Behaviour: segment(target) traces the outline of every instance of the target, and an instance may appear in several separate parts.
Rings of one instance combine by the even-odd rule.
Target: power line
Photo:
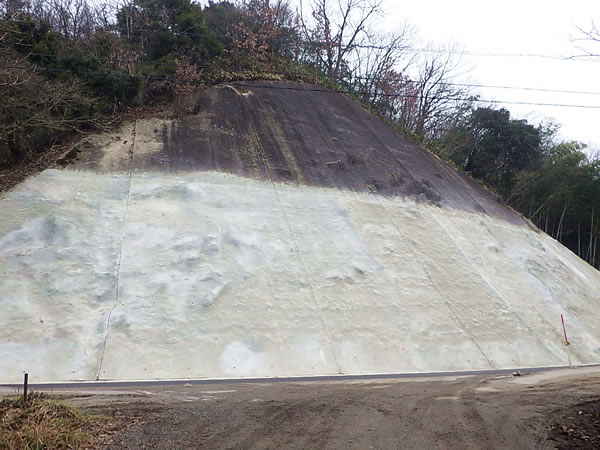
[[[475,56],[488,57],[515,58],[534,58],[558,60],[563,61],[598,62],[598,58],[574,58],[570,56],[551,54],[527,53],[529,52],[515,53],[489,52],[481,52],[465,50],[434,49],[425,47],[400,46],[402,49],[417,52],[442,54]],[[184,31],[178,32],[166,30],[153,30],[136,29],[128,31],[135,34],[152,33],[157,33],[178,35],[185,35],[197,37],[215,37],[215,34],[187,32]],[[388,50],[389,46],[370,44],[352,44],[351,48],[384,50]],[[301,39],[300,44],[325,45],[323,42],[314,42]]]
[[[517,90],[553,93],[575,94],[580,95],[600,95],[599,91],[582,91],[544,88],[526,87],[499,85],[493,85],[466,83],[440,82],[439,85],[450,86],[492,89]],[[87,59],[113,63],[119,63],[139,65],[157,65],[167,67],[181,67],[178,64],[166,63],[159,60],[140,60],[116,58],[106,58],[87,55],[82,59]],[[60,55],[43,53],[30,53],[26,56],[46,57],[49,58],[59,59]],[[366,80],[371,81],[373,78],[360,76],[352,76],[350,82],[353,80]],[[285,75],[304,76],[307,74],[300,72],[287,72],[281,74]],[[213,66],[206,64],[202,65],[194,64],[198,68],[210,68]],[[274,71],[266,71],[270,73],[281,73]]]
[[[518,58],[538,58],[569,61],[594,62],[598,62],[598,59],[580,57],[582,58],[575,58],[571,56],[531,53],[513,53],[491,52],[481,52],[465,50],[457,50],[437,49],[418,47],[404,46],[403,49],[410,50],[417,52],[442,54],[474,56],[491,57]],[[390,46],[363,44],[354,44],[349,47],[354,48],[384,50],[388,50]],[[316,45],[323,45],[323,43],[306,41],[302,43],[310,43]],[[585,55],[590,57],[595,55]]]
[[[592,109],[600,109],[600,105],[589,105],[571,104],[549,103],[528,102],[518,101],[492,100],[487,100],[477,99],[476,102],[486,103],[491,104],[501,104],[524,105],[540,106],[557,107],[575,108]]]
[[[140,65],[159,65],[169,67],[181,67],[178,64],[166,63],[159,60],[148,60],[150,61],[128,59],[116,58],[107,58],[88,55],[81,58],[84,60],[94,60],[112,63],[122,63]],[[61,55],[54,54],[36,53],[30,53],[26,56],[47,57],[57,59],[59,59]],[[206,65],[202,65],[194,64],[195,67],[200,68],[207,68],[212,66]],[[63,58],[68,57],[68,55],[63,55]]]
[[[581,62],[594,62],[598,63],[598,58],[594,58],[589,54],[590,58],[568,56],[553,54],[530,53],[526,52],[518,53],[486,52],[481,52],[465,50],[457,50],[437,49],[407,46],[402,46],[403,49],[415,52],[430,53],[453,55],[461,55],[485,57],[516,58],[529,58],[548,59],[560,61]],[[135,29],[131,29],[124,32],[117,30],[98,30],[102,33],[117,34],[123,37],[127,34],[166,34],[175,36],[210,37],[216,37],[215,33],[199,33],[183,31],[161,30]],[[369,44],[352,44],[350,48],[388,50],[389,46]],[[302,40],[300,44],[307,44],[323,46],[324,42],[317,42]],[[34,46],[30,44],[17,44],[15,45]],[[13,20],[13,22],[25,22],[27,21]]]
[[[548,103],[528,102],[514,101],[492,100],[485,100],[460,97],[443,97],[429,97],[432,99],[437,99],[463,101],[472,101],[481,103],[496,104],[511,104],[528,105],[541,106],[564,107],[581,108],[600,109],[600,105],[561,104],[557,103]],[[328,90],[308,88],[309,89],[284,86],[255,85],[253,84],[242,84],[238,82],[233,82],[236,86],[254,87],[276,89],[282,89],[306,91],[319,92],[324,92],[345,94],[364,95],[373,95],[373,92],[363,92],[336,90]],[[396,94],[382,94],[384,93],[376,95],[387,97],[401,97],[416,98],[419,96],[407,96]]]
[[[509,53],[493,52],[485,53],[487,52],[463,51],[440,50],[423,48],[415,48],[412,50],[428,53],[452,54],[472,56],[490,57],[513,58],[532,58],[549,59],[562,61],[585,62],[598,62],[598,59],[586,58],[574,58],[571,56],[529,53]]]
[[[416,52],[461,55],[489,57],[520,58],[537,58],[568,61],[593,62],[598,62],[598,59],[575,59],[570,56],[533,53],[513,53],[468,51],[425,48],[421,47],[402,46],[402,49],[409,50]],[[169,34],[177,36],[210,37],[215,37],[215,34],[207,33],[198,33],[182,31],[158,30],[136,29],[128,30],[129,33],[140,34],[148,33]],[[389,46],[370,44],[352,44],[350,48],[388,50]],[[324,42],[314,42],[301,39],[300,44],[314,44],[323,46]]]
[[[451,96],[434,96],[429,99],[434,100],[463,101],[472,101],[480,103],[495,104],[506,104],[573,108],[600,109],[600,105],[563,104],[557,103],[526,102],[520,101],[489,100],[475,99],[467,97]],[[68,73],[79,75],[103,76],[142,79],[152,81],[171,81],[181,83],[187,83],[205,85],[210,83],[199,80],[194,80],[180,79],[172,77],[163,77],[136,75],[121,74],[102,72],[77,72],[67,69],[38,68],[41,71]],[[316,88],[247,84],[236,82],[231,82],[232,85],[249,87],[288,90],[294,90],[308,92],[316,92],[346,94],[370,96],[374,95],[374,92],[362,91],[339,90]],[[395,98],[419,98],[419,95],[409,94],[397,94],[379,93],[375,96]],[[24,70],[35,72],[36,70],[21,66],[9,66],[4,68]]]
[[[33,71],[31,68],[20,66],[6,66],[5,69],[16,69],[29,71],[33,73],[40,72],[47,72],[68,73],[80,76],[84,75],[101,76],[105,76],[140,79],[151,80],[179,81],[186,82],[190,82],[193,80],[180,80],[169,77],[162,77],[138,75],[134,75],[103,72],[94,72],[90,71],[80,72],[66,69],[36,67]]]
[[[466,87],[479,88],[500,89],[514,90],[535,91],[553,93],[581,94],[586,95],[600,95],[600,91],[587,91],[569,90],[545,88],[525,87],[501,85],[491,85],[471,83],[438,82],[439,85],[450,86]],[[377,79],[373,79],[372,77],[356,76],[351,76],[349,82],[356,80],[364,80],[377,82]],[[420,83],[417,81],[407,80],[408,83]]]
[[[142,79],[152,81],[171,81],[183,83],[188,83],[206,85],[216,83],[207,81],[184,79],[175,77],[163,76],[141,75],[134,75],[118,73],[87,71],[76,71],[69,69],[49,68],[35,66],[32,71],[31,67],[19,66],[7,66],[3,67],[0,67],[0,70],[7,69],[14,69],[28,71],[32,73],[43,72],[69,73],[79,76],[89,75],[94,76],[106,76],[124,78]],[[267,73],[275,75],[284,75],[282,76],[295,75],[292,73],[287,73],[271,71],[264,71],[261,73]]]
[[[455,86],[482,88],[501,89],[516,90],[533,91],[553,93],[579,94],[588,95],[600,95],[600,92],[588,91],[567,90],[542,88],[509,86],[497,85],[472,84],[464,83],[447,83],[445,82],[440,84]]]

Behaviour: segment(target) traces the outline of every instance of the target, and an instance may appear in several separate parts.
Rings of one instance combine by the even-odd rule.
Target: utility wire
[[[581,94],[588,95],[600,95],[600,91],[587,91],[569,90],[545,88],[525,87],[501,85],[491,85],[471,83],[438,82],[439,85],[463,87],[480,88],[501,89],[514,90],[535,91],[553,93]],[[372,77],[356,76],[350,76],[349,82],[356,80],[364,80],[377,82],[377,80]],[[408,83],[414,82],[418,84],[418,81],[407,80]]]
[[[532,91],[540,92],[573,94],[586,95],[600,95],[600,91],[585,91],[557,89],[498,85],[492,85],[465,83],[440,82],[439,85],[450,86],[495,89]],[[139,60],[116,58],[107,58],[91,56],[86,56],[82,59],[87,59],[113,63],[118,63],[140,65],[155,65],[167,67],[180,67],[178,64],[166,63],[159,60]],[[39,53],[30,53],[26,56],[46,57],[49,58],[59,59],[59,55],[55,54]],[[273,71],[266,71],[270,73],[278,73],[284,75],[305,76],[307,73],[297,72],[288,72],[284,73]],[[361,76],[352,76],[350,82],[353,80],[366,80],[370,81],[374,78]],[[205,64],[203,65],[194,65],[198,68],[211,68],[211,65]]]
[[[574,94],[595,95],[600,95],[600,92],[589,91],[566,90],[545,88],[523,87],[496,85],[473,84],[463,83],[455,83],[443,82],[439,84],[454,86],[457,86],[479,88],[501,89],[514,90],[535,91],[539,92],[558,93]]]
[[[190,80],[171,77],[164,77],[122,74],[102,72],[78,72],[66,69],[38,68],[31,70],[31,68],[20,66],[9,66],[4,68],[23,70],[34,72],[39,71],[66,73],[71,73],[77,75],[107,76],[112,77],[130,78],[141,79],[152,81],[171,81],[179,83],[187,83],[203,85],[209,84],[200,80]],[[335,90],[329,89],[286,86],[263,85],[251,84],[245,84],[238,82],[231,82],[233,85],[254,88],[263,88],[285,90],[294,90],[308,92],[316,92],[346,94],[370,96],[375,95],[380,97],[403,98],[419,98],[419,95],[409,94],[401,94],[375,93],[367,91]],[[582,108],[591,109],[600,109],[600,105],[563,104],[557,103],[547,103],[515,101],[473,99],[468,97],[450,96],[435,96],[429,99],[434,100],[465,101],[473,101],[481,103],[494,104],[507,104],[558,107]]]
[[[454,100],[459,101],[473,101],[481,103],[496,104],[507,104],[530,105],[542,106],[563,107],[600,109],[600,105],[589,105],[569,104],[549,103],[527,102],[515,101],[493,100],[486,100],[458,97],[434,97],[430,97],[430,99]],[[363,92],[336,90],[327,90],[319,89],[282,86],[244,84],[237,82],[230,83],[237,86],[254,87],[273,89],[283,89],[304,91],[323,92],[360,95],[373,95],[373,92]],[[410,98],[417,98],[420,96],[411,95],[387,94],[381,93],[376,96]]]
[[[166,63],[159,60],[136,60],[132,59],[112,58],[99,57],[87,55],[82,58],[84,60],[93,60],[106,62],[113,63],[119,63],[141,65],[159,65],[169,67],[179,67],[179,64]],[[46,57],[50,58],[59,59],[61,55],[54,54],[38,53],[30,53],[26,56]],[[209,65],[201,65],[195,64],[195,67],[201,68],[205,68],[212,67]],[[63,60],[69,56],[67,55],[63,55]]]
[[[418,52],[462,55],[473,56],[488,57],[511,58],[530,58],[549,59],[562,61],[585,62],[598,62],[598,59],[586,58],[574,58],[570,56],[543,54],[527,53],[510,53],[490,52],[460,51],[442,50],[423,48],[414,48],[413,50]]]
[[[29,71],[33,73],[40,72],[46,72],[69,73],[81,76],[85,75],[100,76],[106,76],[126,78],[153,80],[177,81],[184,82],[191,82],[195,80],[181,80],[170,77],[162,77],[138,75],[134,75],[114,73],[102,72],[84,71],[80,72],[67,69],[36,67],[31,71],[31,68],[20,66],[6,66],[5,69],[19,69]]]
[[[549,59],[561,61],[582,62],[598,62],[598,58],[594,58],[589,54],[590,58],[568,56],[552,54],[526,53],[528,52],[518,53],[486,52],[437,49],[407,46],[402,46],[403,49],[417,52],[456,55],[461,55],[487,57],[514,58],[530,58]],[[124,33],[114,30],[99,30],[99,32],[114,34],[118,34],[122,37],[126,34],[166,34],[176,36],[188,36],[205,38],[208,37],[215,37],[215,33],[199,33],[182,31],[162,30],[132,29]],[[366,44],[352,44],[349,48],[388,50],[389,46]],[[323,46],[323,42],[303,41],[300,44],[307,44],[315,46]],[[20,20],[13,20],[13,22],[28,22]],[[34,46],[30,44],[18,44],[16,45]]]

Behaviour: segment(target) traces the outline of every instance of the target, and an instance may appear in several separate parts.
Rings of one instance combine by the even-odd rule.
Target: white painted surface
[[[266,183],[217,173],[177,175],[134,173],[126,209],[129,175],[47,170],[0,199],[0,382],[20,382],[23,371],[30,371],[34,382],[105,379],[244,377],[434,371],[564,365],[567,361],[559,315],[565,314],[574,364],[600,363],[600,274],[547,235],[486,216],[422,205],[407,200],[332,190]]]

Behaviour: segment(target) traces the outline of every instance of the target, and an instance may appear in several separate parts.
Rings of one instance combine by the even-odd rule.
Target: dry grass
[[[0,401],[0,449],[59,449],[88,447],[94,444],[95,439],[91,433],[102,422],[102,418],[86,414],[77,410],[68,404],[52,399],[41,393],[33,393],[25,406],[22,397],[16,398],[8,398]]]

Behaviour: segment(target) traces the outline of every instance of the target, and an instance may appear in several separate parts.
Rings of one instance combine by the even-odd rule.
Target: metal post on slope
[[[28,373],[25,373],[24,376],[24,381],[23,396],[24,404],[26,404],[28,400]]]
[[[565,325],[563,314],[561,314],[561,320],[563,329],[564,339],[564,344],[565,346],[569,346],[569,343],[567,337]]]
[[[563,314],[561,314],[561,321],[563,329],[564,341],[564,345],[566,346],[568,359],[568,363],[570,368],[572,368],[572,364],[570,356],[570,344],[567,337],[566,329]]]

